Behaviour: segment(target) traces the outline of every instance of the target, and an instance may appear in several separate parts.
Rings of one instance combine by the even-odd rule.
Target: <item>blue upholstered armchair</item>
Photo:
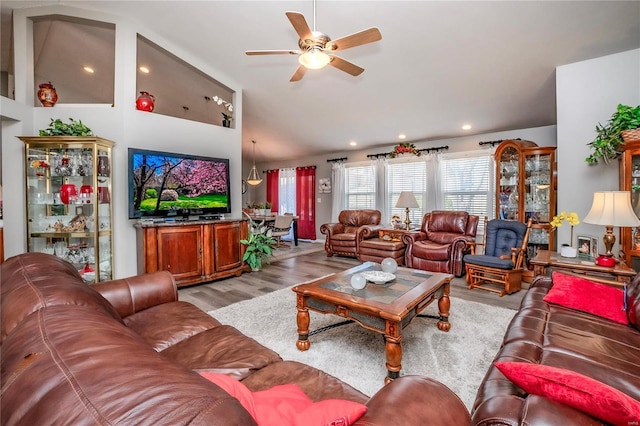
[[[527,244],[531,223],[531,218],[526,224],[516,221],[494,219],[489,222],[485,216],[485,231],[482,244],[477,244],[484,247],[484,254],[477,254],[475,249],[469,254],[464,256],[465,266],[467,274],[466,278],[469,289],[478,288],[498,293],[503,296],[520,290]]]

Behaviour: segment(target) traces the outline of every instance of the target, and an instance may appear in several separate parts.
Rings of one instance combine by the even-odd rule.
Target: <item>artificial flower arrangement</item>
[[[42,160],[34,160],[30,162],[30,167],[35,168],[48,168],[50,167],[48,163],[46,161]]]
[[[418,156],[420,156],[420,152],[416,149],[415,145],[411,143],[402,143],[395,146],[393,151],[392,152],[389,156],[392,158],[394,158],[401,154],[408,153]]]
[[[550,224],[553,230],[554,229],[562,226],[562,222],[566,220],[570,224],[571,228],[570,241],[570,246],[573,247],[573,227],[581,222],[579,220],[578,213],[574,212],[567,213],[563,211],[558,215],[554,216]]]

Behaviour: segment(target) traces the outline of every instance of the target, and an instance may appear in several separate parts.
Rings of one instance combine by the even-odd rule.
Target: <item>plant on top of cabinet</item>
[[[588,144],[592,149],[592,153],[584,160],[590,164],[597,164],[601,159],[606,165],[607,161],[620,157],[619,145],[623,144],[623,132],[640,128],[640,105],[635,107],[619,104],[615,112],[611,117],[606,125],[600,124],[596,125],[596,138]]]
[[[66,123],[59,119],[52,119],[48,127],[43,130],[39,130],[39,136],[93,136],[92,130],[82,123],[81,120],[75,120],[69,117],[70,123]]]

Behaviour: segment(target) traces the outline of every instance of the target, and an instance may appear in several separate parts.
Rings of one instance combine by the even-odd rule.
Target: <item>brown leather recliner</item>
[[[407,267],[429,271],[453,274],[457,277],[463,276],[465,270],[462,256],[470,252],[471,243],[475,242],[479,216],[469,214],[463,211],[434,211],[424,216],[420,233],[408,233],[403,236],[403,241],[406,245],[405,258],[405,263]]]
[[[353,257],[357,257],[358,242],[357,239],[357,233],[360,228],[365,225],[379,225],[381,220],[381,212],[378,210],[344,210],[340,212],[337,223],[331,223],[323,224],[320,229],[321,233],[326,234],[325,249],[327,256],[339,255]]]

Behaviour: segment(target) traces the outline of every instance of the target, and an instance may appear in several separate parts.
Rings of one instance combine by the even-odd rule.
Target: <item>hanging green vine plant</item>
[[[620,146],[623,142],[622,131],[636,129],[640,127],[640,106],[632,107],[620,104],[606,125],[598,123],[595,130],[597,134],[596,138],[588,144],[591,148],[593,152],[584,160],[590,164],[596,164],[602,161],[606,164],[611,160],[618,158],[621,153]]]

